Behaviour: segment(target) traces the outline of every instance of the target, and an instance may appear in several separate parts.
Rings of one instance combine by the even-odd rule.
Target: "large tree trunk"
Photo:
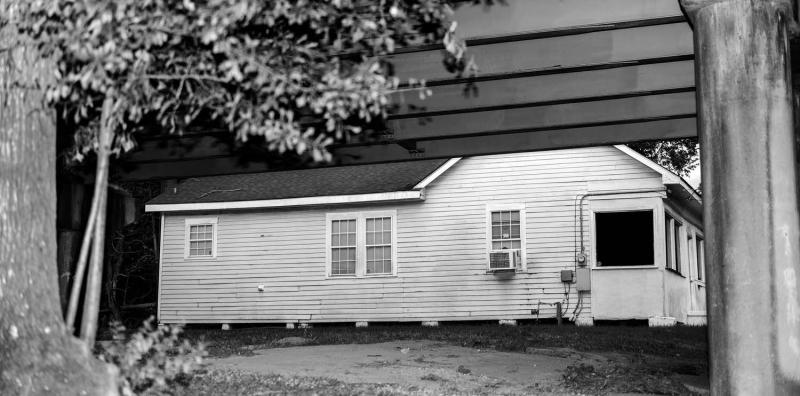
[[[62,321],[58,290],[56,255],[55,127],[53,112],[43,107],[40,77],[52,76],[52,71],[31,46],[18,45],[13,27],[0,30],[0,48],[13,48],[7,51],[0,51],[0,394],[108,395],[117,393],[114,368],[95,359],[87,345],[68,334]],[[0,0],[0,6],[7,6],[9,2]]]

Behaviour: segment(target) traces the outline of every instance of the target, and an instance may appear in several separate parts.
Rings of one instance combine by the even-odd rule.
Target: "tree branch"
[[[164,81],[177,80],[188,80],[207,81],[211,81],[221,83],[228,83],[229,81],[219,77],[207,75],[188,74],[180,75],[153,74],[152,74],[146,74],[141,77],[153,80],[160,80]]]

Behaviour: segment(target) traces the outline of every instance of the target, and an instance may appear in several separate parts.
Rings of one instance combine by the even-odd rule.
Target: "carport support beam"
[[[694,27],[699,129],[702,152],[702,183],[705,221],[711,380],[712,395],[753,395],[796,394],[800,389],[800,303],[798,289],[800,274],[800,226],[792,112],[788,27],[792,19],[791,0],[679,0]]]

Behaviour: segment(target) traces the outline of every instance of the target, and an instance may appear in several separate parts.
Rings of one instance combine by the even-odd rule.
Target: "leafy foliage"
[[[381,56],[393,52],[397,46],[419,43],[444,42],[447,66],[456,73],[472,67],[465,59],[465,43],[455,37],[452,10],[447,0],[201,0],[127,0],[105,1],[75,0],[34,0],[20,6],[18,25],[21,32],[33,38],[43,54],[54,55],[57,65],[57,82],[47,90],[47,99],[79,126],[77,159],[96,147],[102,101],[113,100],[114,151],[119,152],[134,147],[134,136],[145,122],[154,122],[171,132],[179,132],[199,118],[221,122],[244,142],[251,136],[263,136],[271,150],[310,153],[317,161],[329,157],[326,146],[345,135],[359,133],[362,125],[387,114],[388,92],[402,84]],[[411,79],[406,82],[425,96],[424,82]]]
[[[317,395],[340,396],[370,396],[374,395],[387,396],[399,396],[429,394],[410,387],[393,384],[382,384],[368,383],[354,384],[330,378],[300,376],[292,377],[273,374],[267,375],[248,372],[228,370],[212,370],[207,373],[200,375],[187,387],[176,388],[176,395],[187,396],[252,395]]]
[[[660,141],[644,142],[627,145],[651,160],[681,176],[686,176],[699,165],[699,147],[697,138],[686,138],[680,139]]]
[[[112,327],[113,341],[103,348],[100,358],[117,366],[120,371],[120,390],[122,395],[153,394],[161,394],[178,382],[191,376],[199,367],[206,353],[203,344],[194,346],[187,340],[180,341],[181,327],[166,325],[160,329],[153,326],[153,318],[146,320],[140,329],[129,337],[126,337],[125,328],[118,324]]]

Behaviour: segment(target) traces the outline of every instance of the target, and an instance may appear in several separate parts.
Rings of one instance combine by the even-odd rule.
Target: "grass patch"
[[[227,370],[214,370],[195,376],[187,386],[175,390],[175,396],[188,396],[251,395],[265,395],[280,394],[303,395],[383,395],[387,396],[419,394],[419,390],[413,387],[404,387],[392,384],[350,384],[331,378],[309,377],[290,377],[278,375],[267,375]]]
[[[593,366],[584,364],[569,366],[565,369],[563,385],[568,389],[581,393],[597,394],[618,393],[636,393],[670,395],[683,395],[690,394],[689,390],[673,377],[671,372],[658,368],[650,366],[618,364],[618,363],[597,369]]]

